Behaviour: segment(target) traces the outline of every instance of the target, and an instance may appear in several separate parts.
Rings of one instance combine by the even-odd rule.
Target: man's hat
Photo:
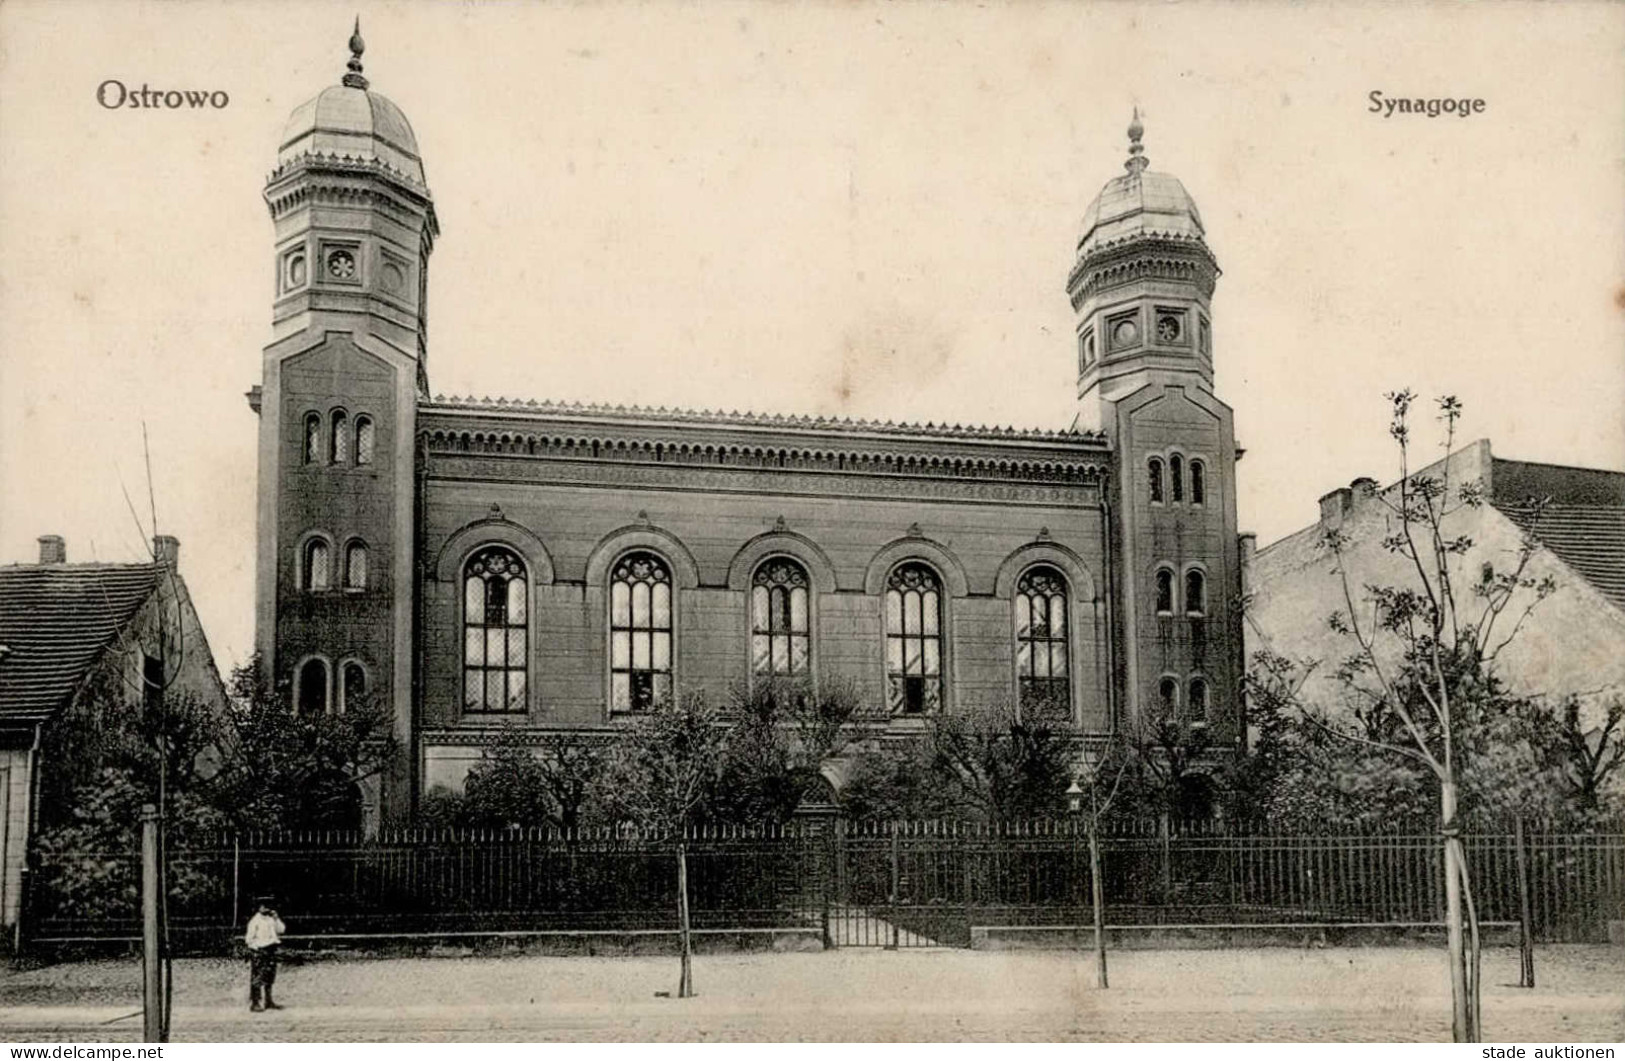
[[[275,897],[268,895],[262,895],[257,897],[253,901],[258,906],[269,906],[274,905]]]

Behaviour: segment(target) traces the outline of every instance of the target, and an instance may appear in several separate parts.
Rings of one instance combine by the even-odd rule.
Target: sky
[[[428,379],[436,393],[1065,428],[1075,413],[1075,339],[1064,287],[1086,205],[1123,164],[1131,108],[1140,107],[1151,168],[1178,176],[1198,203],[1223,274],[1213,304],[1217,393],[1237,411],[1239,523],[1266,544],[1314,520],[1317,496],[1358,476],[1394,477],[1383,392],[1401,387],[1463,399],[1467,437],[1489,437],[1498,456],[1625,469],[1625,4],[809,3],[135,3],[10,0],[0,6],[0,563],[33,561],[38,534],[63,534],[71,560],[135,561],[152,526],[181,540],[181,563],[223,671],[252,651],[256,418],[245,401],[271,333],[272,229],[261,194],[287,114],[343,74],[352,17],[360,11],[371,87],[401,105],[416,131],[443,231],[430,264]],[[101,107],[98,84],[227,92],[226,107],[179,111]],[[1485,100],[1470,118],[1371,113],[1371,95]]]

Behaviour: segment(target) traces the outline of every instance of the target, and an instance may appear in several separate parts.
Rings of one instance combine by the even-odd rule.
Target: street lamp
[[[1084,791],[1079,785],[1075,776],[1066,792],[1068,812],[1075,817],[1081,810],[1082,797]]]

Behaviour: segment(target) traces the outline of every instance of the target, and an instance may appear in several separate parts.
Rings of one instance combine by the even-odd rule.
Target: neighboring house
[[[430,396],[426,274],[439,223],[416,140],[402,110],[367,86],[358,35],[343,79],[293,111],[264,193],[275,228],[273,329],[249,403],[260,416],[256,642],[270,674],[302,712],[338,711],[361,691],[389,708],[400,756],[369,797],[396,823],[434,786],[455,789],[501,728],[609,733],[665,697],[702,689],[720,700],[736,685],[772,676],[851,679],[898,733],[917,732],[929,714],[1010,703],[1083,735],[1103,735],[1150,706],[1208,722],[1221,743],[1236,739],[1241,652],[1233,415],[1215,395],[1211,300],[1218,272],[1195,204],[1175,177],[1149,171],[1136,118],[1126,164],[1088,208],[1070,260],[1056,262],[1075,316],[1076,336],[1055,352],[1077,366],[1076,422],[1061,430],[964,427]]]
[[[121,690],[123,709],[134,715],[144,709],[150,682],[162,681],[172,696],[187,695],[225,707],[226,693],[188,593],[177,569],[179,543],[171,536],[154,539],[155,564],[68,563],[62,537],[41,536],[39,563],[0,566],[0,919],[9,939],[17,924],[25,852],[42,818],[41,785],[57,768],[43,752],[51,745],[51,726],[67,717],[95,710],[105,725],[107,705],[85,703],[111,689]]]
[[[1555,580],[1556,592],[1538,604],[1497,660],[1498,672],[1514,692],[1546,695],[1553,703],[1574,695],[1593,707],[1625,693],[1625,473],[1494,458],[1489,441],[1481,439],[1448,457],[1451,486],[1481,483],[1485,504],[1462,508],[1445,521],[1446,537],[1469,536],[1474,544],[1458,565],[1458,597],[1478,609],[1470,591],[1488,564],[1502,574],[1512,571],[1526,531],[1539,543],[1526,572],[1530,578]],[[1350,542],[1344,554],[1356,602],[1362,600],[1364,585],[1417,586],[1417,578],[1408,561],[1385,548],[1382,540],[1400,526],[1390,507],[1397,496],[1396,484],[1379,491],[1372,479],[1359,479],[1320,498],[1321,520],[1259,551],[1244,565],[1250,597],[1245,613],[1248,654],[1265,648],[1297,661],[1324,660],[1304,689],[1310,697],[1328,701],[1336,692],[1327,673],[1355,650],[1351,640],[1330,630],[1326,619],[1335,611],[1347,611],[1332,555],[1318,544],[1326,530],[1338,527]],[[1521,590],[1498,627],[1509,634],[1532,592]],[[1442,479],[1448,465],[1443,460],[1412,475]],[[1533,498],[1549,502],[1537,521],[1528,502]]]

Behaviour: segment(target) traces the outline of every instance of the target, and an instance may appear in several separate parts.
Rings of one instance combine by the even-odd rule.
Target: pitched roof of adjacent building
[[[161,567],[153,564],[29,564],[0,567],[0,645],[7,650],[0,658],[0,723],[44,721],[67,703],[104,652],[157,588]]]
[[[1491,499],[1496,508],[1536,539],[1617,606],[1625,611],[1625,473],[1498,459],[1492,460]],[[1543,509],[1537,510],[1529,505],[1530,498],[1547,501]]]

